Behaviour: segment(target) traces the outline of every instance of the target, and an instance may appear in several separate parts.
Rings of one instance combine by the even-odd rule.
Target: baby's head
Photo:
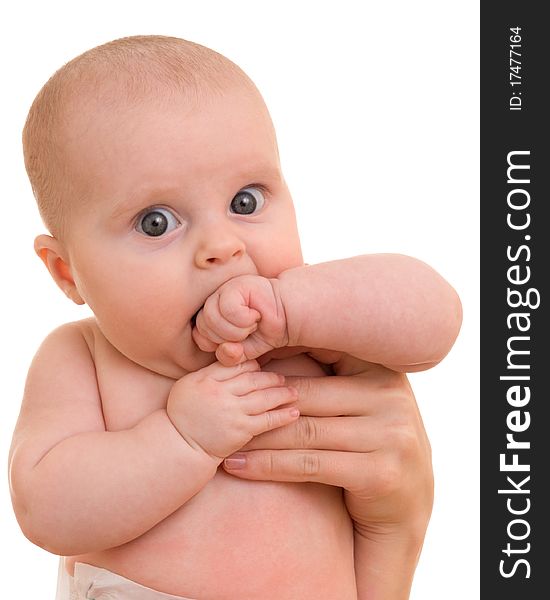
[[[292,201],[281,172],[275,134],[265,103],[249,78],[228,59],[202,46],[174,38],[146,36],[120,39],[86,52],[63,67],[46,84],[33,103],[23,134],[26,167],[43,219],[52,235],[40,235],[34,246],[58,285],[74,302],[89,304],[104,335],[117,350],[136,362],[166,376],[177,377],[212,362],[214,356],[201,352],[191,339],[192,318],[208,296],[224,282],[237,275],[255,273],[270,277],[303,263]]]

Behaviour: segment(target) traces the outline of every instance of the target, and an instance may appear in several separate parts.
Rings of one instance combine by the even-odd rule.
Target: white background
[[[40,87],[59,66],[88,48],[122,36],[154,33],[184,37],[218,50],[239,64],[259,86],[271,111],[278,134],[283,167],[296,203],[306,262],[316,262],[368,252],[402,252],[429,262],[456,287],[464,304],[464,324],[460,337],[447,359],[433,370],[410,377],[432,442],[436,481],[435,507],[411,596],[412,600],[478,599],[478,291],[478,179],[479,9],[477,1],[345,1],[333,2],[175,1],[23,1],[2,9],[1,65],[2,80],[0,153],[2,169],[1,270],[1,379],[3,383],[0,422],[2,460],[6,460],[28,366],[41,340],[58,324],[89,315],[86,308],[75,307],[58,291],[32,249],[33,237],[43,231],[24,170],[19,136],[29,107]],[[0,484],[2,597],[11,599],[54,598],[57,558],[32,545],[22,535],[13,516],[6,478]]]

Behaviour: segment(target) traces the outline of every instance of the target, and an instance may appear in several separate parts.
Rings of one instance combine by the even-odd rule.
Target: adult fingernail
[[[245,468],[246,464],[246,458],[245,454],[238,453],[229,457],[224,460],[224,467],[230,470],[236,470]]]

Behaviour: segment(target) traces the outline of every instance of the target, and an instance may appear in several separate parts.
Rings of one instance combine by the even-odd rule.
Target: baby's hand
[[[286,346],[288,342],[288,335],[286,317],[279,292],[278,279],[268,279],[255,275],[245,275],[229,280],[207,299],[196,320],[196,326],[193,330],[193,338],[202,351],[215,352],[219,361],[227,367],[250,359],[254,359],[275,348]]]
[[[226,367],[217,362],[183,377],[175,383],[169,395],[166,411],[170,419],[183,438],[195,449],[200,449],[219,462],[245,445],[256,435],[291,423],[298,419],[299,411],[293,403],[298,399],[297,389],[285,385],[285,376],[270,372],[262,372],[256,360],[249,360],[236,366]]]

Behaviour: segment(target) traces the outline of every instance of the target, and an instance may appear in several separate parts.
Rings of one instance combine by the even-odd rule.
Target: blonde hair
[[[158,102],[183,93],[192,101],[198,101],[213,92],[221,94],[230,85],[238,82],[257,93],[255,86],[241,69],[227,58],[208,48],[183,39],[163,36],[133,36],[115,40],[91,49],[76,57],[54,73],[37,95],[30,109],[23,131],[23,149],[26,170],[44,223],[54,237],[62,237],[66,223],[67,199],[75,196],[76,187],[66,164],[63,149],[67,126],[72,111],[88,99],[96,98],[106,103],[137,103],[149,98]]]

